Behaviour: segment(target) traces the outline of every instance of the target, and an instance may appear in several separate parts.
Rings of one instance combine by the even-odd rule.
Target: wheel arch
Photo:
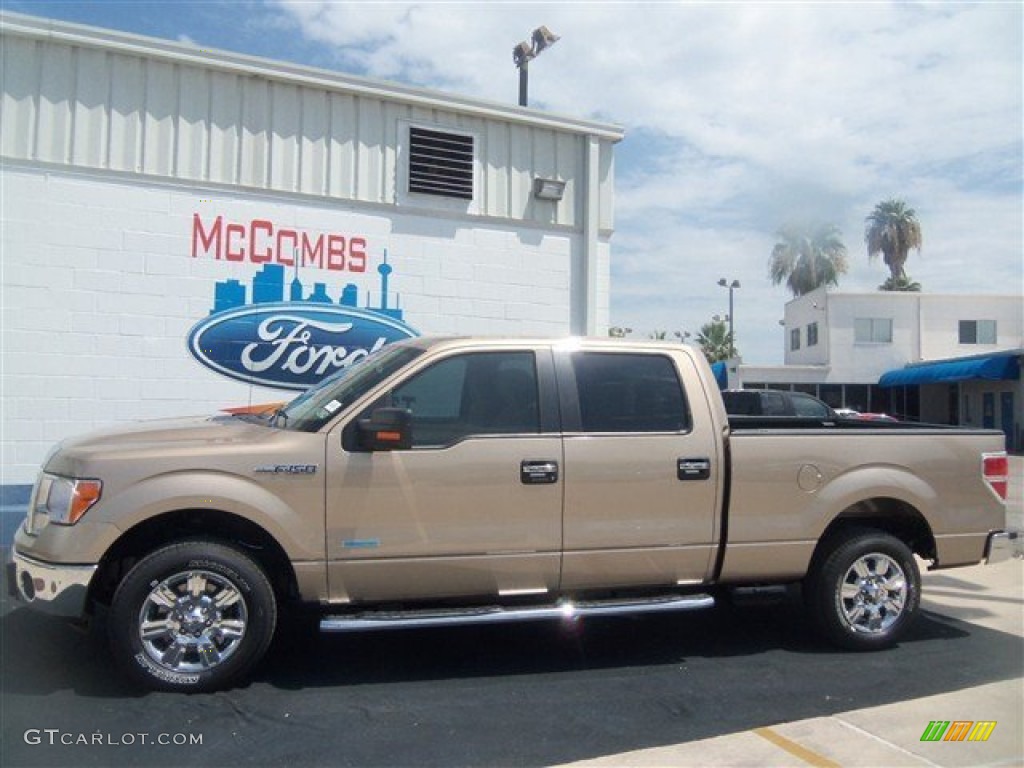
[[[820,555],[836,537],[851,535],[856,530],[874,529],[891,535],[903,542],[915,554],[924,559],[934,561],[937,557],[936,541],[932,529],[924,515],[913,505],[904,500],[890,497],[877,497],[860,501],[848,507],[838,514],[824,530],[815,549],[812,563],[818,560]]]
[[[106,552],[99,562],[97,572],[90,586],[87,603],[91,610],[97,603],[108,606],[119,583],[138,560],[157,549],[173,542],[187,540],[203,540],[235,546],[245,552],[262,567],[281,602],[297,599],[298,591],[296,575],[290,560],[278,541],[263,527],[241,516],[215,509],[181,509],[169,511],[142,521],[123,533]]]

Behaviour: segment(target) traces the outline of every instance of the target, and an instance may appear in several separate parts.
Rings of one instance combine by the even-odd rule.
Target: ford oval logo
[[[377,312],[355,308],[292,302],[279,302],[246,306],[217,313],[197,323],[188,334],[188,346],[191,353],[199,362],[217,372],[240,381],[274,388],[300,390],[305,389],[341,368],[349,366],[390,342],[417,336],[417,332],[402,322]]]

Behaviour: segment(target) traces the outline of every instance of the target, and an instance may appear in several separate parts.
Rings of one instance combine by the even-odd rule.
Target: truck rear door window
[[[572,356],[580,406],[582,430],[586,432],[681,432],[690,430],[690,417],[682,386],[672,359],[662,355],[581,352]]]

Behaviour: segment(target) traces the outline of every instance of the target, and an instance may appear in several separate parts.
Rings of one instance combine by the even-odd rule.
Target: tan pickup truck
[[[104,605],[112,653],[129,673],[149,687],[192,691],[223,687],[242,678],[267,649],[285,604],[319,605],[322,631],[344,631],[684,610],[708,607],[723,588],[801,583],[808,610],[825,637],[851,650],[881,648],[899,641],[919,611],[921,577],[914,554],[940,569],[1008,557],[1014,535],[1005,531],[1006,457],[999,432],[863,422],[729,417],[701,352],[676,344],[581,340],[417,339],[391,345],[312,388],[270,416],[231,415],[145,423],[65,441],[47,459],[13,548],[10,579],[25,602],[60,616],[84,617]]]

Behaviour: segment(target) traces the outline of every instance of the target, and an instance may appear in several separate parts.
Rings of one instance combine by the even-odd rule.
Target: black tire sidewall
[[[849,650],[862,651],[880,650],[894,646],[905,634],[919,614],[921,591],[920,572],[911,550],[899,539],[880,531],[856,530],[844,535],[838,535],[827,543],[808,580],[808,608],[819,631],[834,643]],[[886,631],[875,634],[858,633],[850,626],[842,612],[837,593],[841,583],[854,563],[866,555],[875,553],[887,556],[899,565],[907,582],[907,596],[901,615]]]
[[[225,687],[240,678],[263,656],[273,636],[277,611],[274,591],[260,566],[243,552],[229,545],[204,541],[183,541],[157,550],[142,559],[129,571],[116,590],[108,619],[109,641],[116,661],[134,681],[150,689],[187,692],[203,692]],[[231,582],[238,590],[245,602],[247,614],[246,630],[238,648],[228,659],[209,670],[185,673],[174,672],[159,665],[148,656],[139,637],[138,618],[142,605],[155,585],[172,575],[188,570],[203,570],[211,572]]]

